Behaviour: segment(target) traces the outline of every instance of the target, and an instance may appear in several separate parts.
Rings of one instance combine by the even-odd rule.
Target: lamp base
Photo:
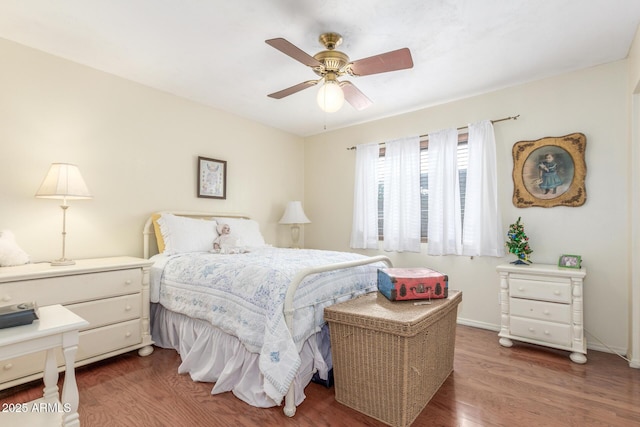
[[[291,226],[292,244],[292,248],[295,249],[300,249],[299,245],[300,229],[300,225],[298,224],[292,224]]]
[[[50,265],[53,266],[64,266],[75,265],[75,261],[70,259],[62,258],[57,260],[51,261]]]

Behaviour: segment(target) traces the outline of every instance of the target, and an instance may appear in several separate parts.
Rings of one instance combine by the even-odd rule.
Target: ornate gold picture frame
[[[574,133],[560,137],[548,137],[532,141],[521,141],[514,144],[512,151],[514,163],[513,174],[514,189],[513,198],[513,204],[517,207],[543,207],[566,206],[575,207],[583,205],[586,200],[586,190],[585,186],[586,168],[585,156],[586,138],[583,133]]]

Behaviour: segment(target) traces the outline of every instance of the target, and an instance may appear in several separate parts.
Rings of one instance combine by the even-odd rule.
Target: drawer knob
[[[132,307],[129,305],[128,304],[125,308],[125,311],[131,311]]]
[[[131,280],[126,280],[125,283],[125,285],[131,285],[132,281],[131,283]]]
[[[550,332],[547,330],[545,330],[544,333],[546,335],[550,335]]]
[[[7,302],[12,300],[10,299],[12,299],[10,295],[6,295],[2,297],[2,301]]]
[[[542,312],[546,315],[549,315],[550,314],[549,310],[546,309]]]
[[[555,292],[554,290],[554,295],[559,295],[562,293],[558,290],[556,290]]]
[[[127,333],[126,331],[125,337],[129,338],[132,335],[130,331],[128,331]]]
[[[520,291],[524,291],[524,287],[519,287],[518,290]]]
[[[528,330],[531,332],[535,332],[535,329],[533,327],[529,327]]]
[[[3,366],[3,368],[6,372],[7,371],[13,368],[13,364],[12,363],[8,363]]]

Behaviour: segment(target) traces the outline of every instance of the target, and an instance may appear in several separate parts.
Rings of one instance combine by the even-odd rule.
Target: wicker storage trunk
[[[415,305],[413,301],[389,301],[379,292],[367,294],[352,300],[325,308],[324,315],[329,325],[334,371],[335,396],[337,401],[356,410],[392,426],[410,426],[452,371],[453,365],[457,311],[462,295],[460,291],[450,291],[448,298],[432,300],[430,305]]]

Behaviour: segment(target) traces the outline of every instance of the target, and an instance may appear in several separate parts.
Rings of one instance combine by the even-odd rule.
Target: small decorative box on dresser
[[[153,353],[149,321],[149,271],[152,261],[132,257],[112,257],[108,258],[77,260],[72,266],[52,266],[48,263],[37,263],[20,266],[0,268],[0,305],[10,305],[35,301],[39,307],[60,304],[88,321],[90,325],[80,330],[80,335],[76,366],[80,366],[136,349],[141,357]],[[45,353],[41,352],[0,362],[0,390],[42,377]],[[62,355],[58,353],[58,366],[64,366]]]
[[[500,344],[510,348],[513,344],[511,339],[571,351],[570,357],[573,362],[582,364],[586,362],[586,342],[583,323],[583,280],[586,275],[586,269],[572,269],[543,264],[521,265],[504,264],[497,267],[500,279],[501,329],[499,333]]]

